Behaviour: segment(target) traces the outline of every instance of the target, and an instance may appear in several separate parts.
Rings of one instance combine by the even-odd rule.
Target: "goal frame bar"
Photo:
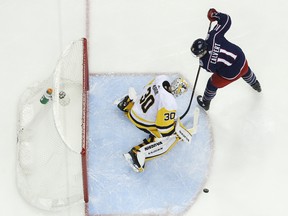
[[[89,81],[89,77],[88,56],[88,46],[87,39],[83,38],[83,82],[82,103],[82,148],[81,152],[82,164],[82,168],[83,188],[83,192],[85,204],[89,202],[88,186],[87,159],[87,155],[88,135],[88,101]]]

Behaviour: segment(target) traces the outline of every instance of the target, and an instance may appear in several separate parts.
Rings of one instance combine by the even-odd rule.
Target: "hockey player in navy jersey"
[[[232,43],[225,38],[225,34],[229,29],[231,25],[231,19],[229,15],[217,11],[213,8],[210,8],[207,14],[208,19],[212,22],[217,21],[217,23],[213,29],[208,33],[206,40],[200,39],[195,40],[191,48],[192,53],[199,58],[199,63],[202,68],[209,72],[213,73],[207,83],[203,96],[199,95],[196,100],[200,106],[206,110],[209,110],[211,100],[215,97],[218,88],[221,88],[235,81],[241,77],[256,91],[261,92],[261,88],[260,84],[252,70],[250,68],[246,59],[245,55],[240,47]]]

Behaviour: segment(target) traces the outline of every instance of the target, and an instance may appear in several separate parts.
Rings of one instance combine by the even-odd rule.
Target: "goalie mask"
[[[188,82],[183,79],[184,78],[178,77],[180,78],[177,78],[171,83],[170,88],[171,93],[175,96],[173,97],[177,97],[181,95],[187,91],[188,89]]]

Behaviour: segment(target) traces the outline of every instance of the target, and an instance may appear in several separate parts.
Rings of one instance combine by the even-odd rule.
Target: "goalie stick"
[[[185,142],[190,143],[192,138],[192,135],[197,133],[197,129],[199,116],[199,109],[197,106],[194,111],[193,123],[193,127],[189,129],[188,129],[184,126],[180,120],[180,118],[178,118],[177,123],[175,129],[176,134]]]

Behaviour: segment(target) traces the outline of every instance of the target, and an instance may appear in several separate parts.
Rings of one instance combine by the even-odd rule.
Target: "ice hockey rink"
[[[211,104],[211,109],[207,112],[213,132],[214,146],[209,174],[204,186],[209,189],[209,193],[199,193],[195,202],[184,215],[189,216],[255,216],[288,215],[287,197],[288,167],[288,139],[286,135],[288,103],[285,96],[288,89],[287,84],[286,54],[288,33],[286,10],[288,4],[285,0],[267,1],[236,1],[218,0],[214,1],[164,0],[46,0],[38,1],[0,0],[0,23],[1,91],[2,95],[1,112],[1,152],[0,215],[11,216],[17,215],[42,216],[68,216],[85,215],[83,203],[64,211],[50,212],[37,209],[28,204],[19,194],[16,185],[16,135],[17,107],[20,95],[29,86],[50,76],[61,53],[71,41],[84,37],[88,38],[90,73],[100,74],[119,73],[181,73],[193,84],[198,67],[198,60],[191,55],[190,46],[195,39],[206,36],[209,23],[206,15],[209,8],[214,7],[219,11],[228,13],[232,19],[232,26],[226,36],[241,47],[245,52],[250,65],[262,85],[262,91],[260,95],[240,80],[219,91]],[[202,94],[210,74],[201,70],[196,90],[197,94]]]

